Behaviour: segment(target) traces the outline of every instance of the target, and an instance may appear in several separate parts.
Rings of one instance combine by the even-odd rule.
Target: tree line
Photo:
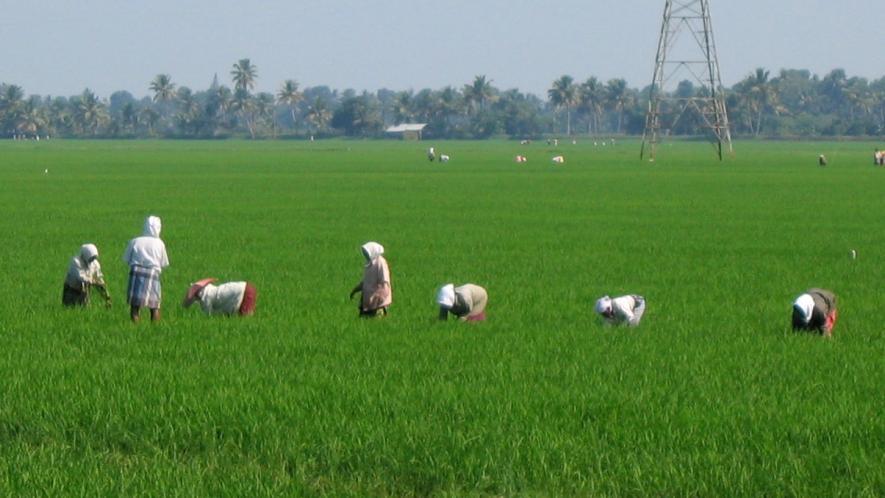
[[[567,74],[553,81],[545,99],[516,89],[499,89],[483,74],[461,87],[398,91],[383,89],[374,92],[340,91],[324,86],[302,88],[295,79],[284,80],[276,93],[254,92],[259,69],[248,59],[240,59],[230,69],[230,87],[219,81],[217,74],[207,89],[196,91],[176,84],[169,74],[159,74],[147,85],[151,95],[136,99],[129,91],[117,91],[104,100],[88,89],[72,97],[26,96],[22,86],[0,82],[0,129],[4,138],[60,136],[75,138],[222,138],[231,137],[272,138],[340,136],[379,137],[387,125],[417,122],[428,123],[427,137],[478,139],[504,135],[514,138],[530,138],[545,135],[640,135],[643,131],[650,87],[631,89],[623,78],[604,82],[592,76],[580,83]],[[885,134],[885,77],[872,81],[859,77],[849,77],[839,68],[821,77],[802,69],[784,69],[774,76],[761,67],[725,91],[732,132],[737,136],[772,137],[878,136]],[[667,109],[662,122],[671,124],[666,133],[688,136],[705,134],[701,118],[694,115],[676,117],[677,109]],[[677,99],[702,95],[710,90],[686,80],[669,94]]]

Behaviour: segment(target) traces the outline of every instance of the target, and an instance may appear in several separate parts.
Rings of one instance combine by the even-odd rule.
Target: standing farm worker
[[[392,294],[389,265],[383,256],[384,252],[383,246],[375,242],[368,242],[360,248],[367,262],[364,267],[363,279],[349,292],[351,300],[357,292],[361,292],[361,300],[359,308],[360,317],[372,317],[388,315],[388,308],[392,302]]]
[[[827,337],[831,337],[833,328],[837,319],[836,297],[832,291],[816,288],[812,288],[796,298],[793,304],[792,325],[794,330],[815,331]]]
[[[63,289],[62,302],[64,306],[84,306],[88,304],[91,291],[94,287],[104,299],[107,306],[111,305],[111,299],[107,291],[98,257],[98,248],[92,244],[85,244],[81,246],[79,254],[73,257],[66,275]]]
[[[149,307],[152,321],[158,321],[160,317],[161,292],[160,275],[163,269],[169,265],[165,244],[160,238],[161,224],[160,218],[155,216],[148,216],[145,221],[143,235],[130,240],[123,257],[124,262],[130,266],[127,294],[127,299],[130,306],[130,316],[133,322],[139,321],[139,314],[141,307]]]
[[[595,310],[603,319],[607,324],[614,325],[619,325],[626,324],[632,327],[639,324],[645,310],[645,299],[639,295],[628,295],[612,298],[606,295],[596,301]]]
[[[188,290],[182,306],[186,308],[198,300],[203,311],[210,315],[215,314],[248,316],[253,314],[256,306],[257,298],[257,289],[252,283],[243,281],[239,282],[230,282],[217,285],[212,284],[217,280],[213,278],[206,278],[193,283]]]
[[[482,287],[469,283],[456,287],[451,283],[441,286],[437,293],[436,301],[439,306],[439,320],[446,320],[449,312],[463,321],[484,321],[486,317],[485,310],[488,300],[487,291]]]

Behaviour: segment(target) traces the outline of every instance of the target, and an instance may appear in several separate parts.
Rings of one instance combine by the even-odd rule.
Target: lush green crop
[[[603,147],[586,140],[557,147],[509,142],[444,142],[432,144],[453,158],[448,164],[428,163],[423,151],[430,143],[374,142],[0,142],[0,229],[6,236],[0,252],[5,268],[0,301],[0,494],[7,495],[517,495],[867,495],[885,495],[883,248],[885,244],[885,170],[871,166],[873,143],[738,143],[738,156],[719,164],[706,144],[679,143],[661,148],[657,163],[640,162],[635,141]],[[121,253],[148,213],[162,216],[171,265],[163,275],[164,317],[160,324],[129,324]],[[189,282],[208,276],[257,283],[258,313],[250,319],[210,318],[179,305]],[[63,310],[59,304],[66,263],[84,242],[97,243],[114,302],[112,309]],[[361,321],[346,294],[361,276],[360,245],[372,239],[385,245],[393,276],[393,314],[378,321]],[[834,339],[828,340],[789,331],[790,302],[810,285],[832,288],[842,301]],[[478,283],[489,290],[488,322],[473,325],[435,322],[434,289],[449,281]],[[642,293],[649,302],[643,323],[637,329],[605,329],[591,313],[597,296]],[[817,167],[817,154],[827,154],[830,167]],[[554,166],[549,158],[562,152],[567,163]],[[512,162],[519,153],[529,156],[527,165]]]

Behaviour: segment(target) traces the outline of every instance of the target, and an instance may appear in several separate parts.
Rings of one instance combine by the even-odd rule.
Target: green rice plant
[[[501,141],[433,143],[453,161],[428,163],[423,143],[337,140],[312,142],[241,142],[65,141],[0,143],[5,275],[0,293],[0,493],[7,495],[323,495],[340,496],[587,495],[885,495],[883,400],[882,288],[885,169],[871,167],[869,143],[738,142],[736,156],[720,163],[706,144],[679,141],[661,148],[656,163],[640,162],[635,141],[595,148],[591,139],[553,147]],[[163,320],[129,324],[122,251],[149,213],[162,216],[171,265],[163,274]],[[208,317],[179,305],[190,282],[209,277],[255,282],[259,291],[257,314],[247,319]],[[97,244],[114,303],[112,308],[62,309],[59,298],[67,261],[85,241]],[[383,243],[391,267],[394,299],[390,317],[361,321],[347,293],[362,275],[360,245],[370,239]],[[832,288],[840,298],[840,318],[832,341],[789,330],[790,302],[811,285]],[[488,321],[477,324],[436,321],[435,289],[446,282],[482,284],[489,292]],[[643,323],[634,329],[604,327],[591,311],[596,297],[640,292],[649,302]],[[828,168],[815,165],[820,152],[829,158]],[[567,162],[555,166],[549,159],[561,153]],[[515,154],[527,155],[529,163],[515,164]]]

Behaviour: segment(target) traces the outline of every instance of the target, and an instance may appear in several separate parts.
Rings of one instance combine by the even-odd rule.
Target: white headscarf
[[[441,287],[438,292],[436,297],[436,301],[439,305],[447,307],[453,307],[455,300],[455,295],[454,286],[451,282]]]
[[[93,244],[83,244],[80,249],[80,257],[82,261],[87,266],[90,260],[90,259],[99,255],[97,247]]]
[[[612,302],[610,297],[606,295],[596,301],[595,306],[595,311],[600,314],[602,314],[610,311],[612,307]]]
[[[143,232],[143,236],[149,236],[159,238],[162,224],[161,223],[161,218],[152,215],[147,217],[144,223]]]
[[[376,242],[366,242],[361,248],[364,254],[368,257],[369,263],[373,261],[384,254],[384,247]]]
[[[801,295],[794,301],[793,306],[802,316],[803,322],[807,324],[811,320],[814,307],[814,301],[811,295],[806,293]]]

